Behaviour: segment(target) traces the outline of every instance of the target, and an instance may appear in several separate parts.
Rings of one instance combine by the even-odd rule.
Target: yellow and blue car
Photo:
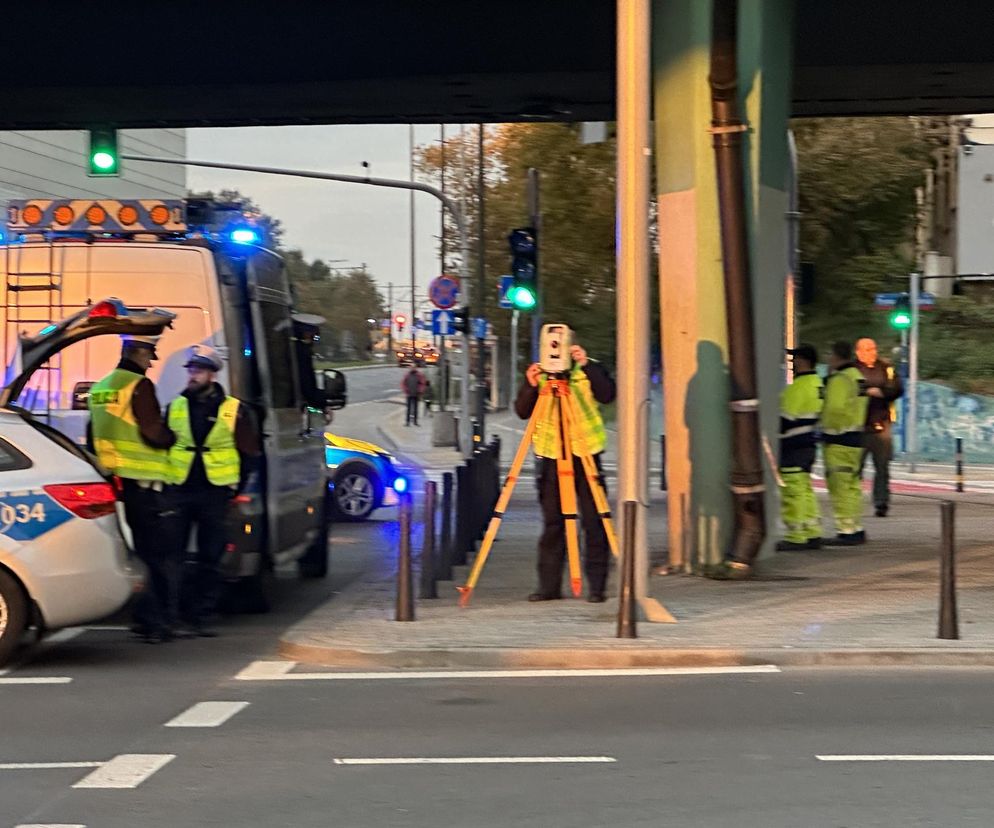
[[[329,470],[333,516],[338,520],[356,522],[368,519],[374,510],[386,506],[396,505],[399,501],[398,496],[409,490],[409,480],[397,467],[397,460],[386,450],[371,443],[325,432],[326,463]]]

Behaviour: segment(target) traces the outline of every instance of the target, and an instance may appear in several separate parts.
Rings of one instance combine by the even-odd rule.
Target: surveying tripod
[[[460,606],[467,606],[487,560],[530,447],[536,427],[551,411],[559,439],[559,449],[556,460],[561,512],[565,523],[566,544],[572,594],[579,597],[582,590],[577,522],[578,516],[573,457],[573,441],[574,429],[580,418],[576,400],[570,392],[568,374],[547,374],[545,384],[540,388],[539,396],[513,460],[488,526],[486,533],[465,585],[457,588],[460,593]],[[582,453],[578,454],[613,556],[618,558],[617,543],[606,493],[601,485],[597,466],[588,446],[584,445]]]

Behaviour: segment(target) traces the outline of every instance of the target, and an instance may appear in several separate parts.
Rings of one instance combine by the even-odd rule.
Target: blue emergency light
[[[239,227],[231,230],[229,236],[232,242],[239,244],[257,244],[261,241],[261,237],[258,231],[250,227]]]
[[[394,491],[398,494],[403,494],[407,492],[408,486],[408,482],[406,478],[402,476],[398,476],[394,481],[393,485]]]

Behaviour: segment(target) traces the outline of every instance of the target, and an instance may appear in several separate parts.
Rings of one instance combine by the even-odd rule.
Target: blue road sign
[[[432,280],[429,287],[429,299],[439,309],[447,310],[455,306],[458,302],[460,282],[454,276],[442,275]]]
[[[901,292],[877,293],[874,298],[874,304],[876,308],[888,310],[895,308],[899,299],[907,294]],[[934,294],[924,291],[919,294],[918,301],[918,305],[920,309],[934,309],[936,298]]]
[[[500,279],[498,292],[499,308],[512,309],[513,305],[507,297],[509,291],[513,283],[513,276],[509,275],[502,275]]]
[[[485,319],[480,317],[474,317],[472,320],[472,328],[473,336],[478,339],[485,339],[487,334],[487,323]]]
[[[432,334],[440,336],[446,336],[455,334],[454,323],[454,316],[449,310],[432,310]]]

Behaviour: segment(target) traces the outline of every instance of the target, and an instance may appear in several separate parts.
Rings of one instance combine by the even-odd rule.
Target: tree
[[[507,236],[511,229],[527,225],[526,186],[529,166],[540,170],[543,225],[540,241],[540,287],[545,303],[544,319],[568,322],[591,353],[611,363],[614,359],[616,322],[615,293],[615,142],[585,145],[580,142],[578,124],[505,124],[487,129],[485,140],[486,277],[482,292],[486,313],[499,335],[508,336],[510,312],[497,309],[497,288],[499,276],[508,272],[509,260]],[[478,235],[477,137],[475,131],[470,135],[457,135],[445,141],[446,193],[464,204],[472,239]],[[441,145],[435,144],[420,149],[418,167],[423,176],[437,184],[441,168]],[[452,269],[458,252],[454,225],[447,223],[446,265]],[[476,275],[476,244],[471,242],[471,274]]]

